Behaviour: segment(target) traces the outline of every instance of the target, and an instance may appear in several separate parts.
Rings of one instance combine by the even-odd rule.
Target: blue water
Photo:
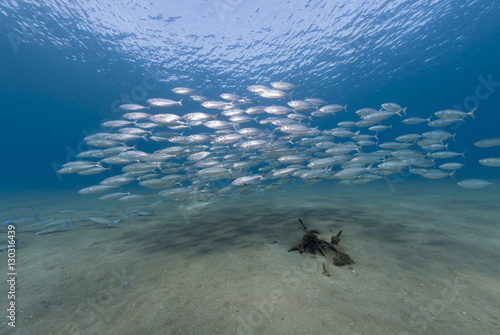
[[[357,120],[353,111],[363,107],[378,107],[385,102],[395,102],[408,107],[409,116],[427,117],[440,109],[455,108],[467,111],[478,106],[477,120],[469,119],[457,129],[457,141],[449,146],[454,151],[466,151],[466,166],[456,176],[491,178],[499,176],[498,168],[486,168],[477,163],[478,158],[500,156],[498,149],[476,149],[471,143],[485,137],[499,137],[500,113],[500,9],[496,1],[290,1],[286,2],[229,0],[213,1],[153,1],[146,2],[108,1],[103,5],[96,1],[81,3],[69,1],[3,1],[0,5],[0,54],[1,148],[0,187],[6,189],[83,187],[97,182],[103,178],[73,175],[57,175],[55,171],[85,148],[81,138],[99,129],[100,121],[117,118],[116,105],[127,102],[142,103],[147,99],[157,97],[177,98],[170,91],[173,87],[184,86],[200,89],[205,96],[216,97],[224,91],[250,95],[245,86],[281,80],[299,84],[298,98],[315,97],[348,106],[351,117],[345,115],[321,119],[322,128],[334,127],[339,120]],[[394,131],[402,134],[416,131],[398,124]],[[493,86],[485,87],[484,80],[494,82]]]

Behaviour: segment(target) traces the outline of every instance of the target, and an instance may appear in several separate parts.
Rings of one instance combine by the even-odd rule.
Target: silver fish
[[[183,99],[176,101],[169,99],[156,98],[152,99],[149,99],[145,101],[152,107],[160,108],[169,107],[176,106],[174,105],[182,106],[182,101]]]
[[[463,180],[457,183],[460,187],[471,189],[477,189],[492,185],[495,184],[486,180],[480,179],[466,179],[468,180]]]

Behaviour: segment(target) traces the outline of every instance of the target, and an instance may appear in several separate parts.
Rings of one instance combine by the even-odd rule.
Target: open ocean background
[[[455,108],[468,111],[477,104],[477,119],[466,118],[466,123],[451,132],[457,132],[456,143],[451,143],[450,150],[466,153],[466,166],[457,173],[457,178],[498,178],[498,169],[481,166],[477,159],[499,156],[498,148],[480,149],[471,145],[475,140],[499,136],[500,114],[500,8],[495,1],[289,1],[285,2],[228,0],[214,1],[166,1],[132,2],[110,1],[103,5],[95,1],[76,2],[68,1],[6,1],[0,3],[0,54],[1,148],[0,187],[5,189],[70,188],[87,186],[100,181],[102,176],[57,175],[55,171],[64,163],[75,159],[75,154],[87,149],[82,141],[83,137],[98,130],[102,120],[119,118],[115,106],[128,101],[141,104],[147,99],[157,97],[180,99],[170,91],[173,87],[184,86],[200,89],[204,95],[215,98],[222,93],[231,92],[254,97],[245,86],[282,80],[301,85],[294,98],[319,97],[331,103],[347,105],[350,115],[341,114],[320,118],[323,129],[333,128],[340,120],[358,120],[353,111],[365,107],[379,108],[383,102],[395,102],[408,108],[408,115],[427,118],[440,109]],[[392,135],[428,130],[425,126],[408,126],[392,119],[383,124],[395,123]],[[489,90],[480,89],[488,98],[477,99],[476,88],[482,84],[481,78],[498,83]]]
[[[500,159],[500,146],[479,149],[472,144],[481,139],[500,138],[500,1],[487,0],[358,0],[274,0],[25,1],[3,0],[0,4],[0,264],[0,335],[55,334],[143,334],[242,335],[325,334],[412,335],[416,334],[499,335],[500,291],[499,167],[486,167],[477,161],[485,157]],[[467,113],[476,108],[475,117],[442,129],[456,134],[456,141],[446,140],[450,150],[466,156],[436,160],[436,166],[449,161],[466,164],[451,177],[433,181],[407,171],[360,186],[337,185],[338,179],[327,180],[291,178],[272,179],[267,172],[281,162],[269,148],[245,151],[234,143],[226,149],[237,151],[234,160],[214,145],[214,155],[228,170],[240,158],[260,162],[241,174],[262,173],[263,182],[226,187],[233,180],[226,174],[215,181],[201,175],[184,150],[179,161],[184,164],[176,183],[189,201],[179,201],[144,187],[130,197],[119,193],[120,200],[98,200],[102,194],[81,195],[78,191],[120,173],[121,166],[94,176],[56,173],[63,164],[77,160],[78,153],[91,149],[82,139],[93,133],[111,130],[99,128],[104,121],[121,120],[121,104],[147,105],[148,98],[184,99],[182,107],[144,111],[155,113],[222,113],[171,91],[175,87],[192,88],[214,101],[223,93],[234,93],[255,99],[258,105],[285,105],[290,98],[264,99],[248,91],[247,86],[279,81],[294,83],[293,99],[320,98],[331,104],[347,105],[347,111],[314,118],[309,126],[325,130],[336,128],[339,121],[359,121],[356,110],[393,102],[407,108],[407,117],[430,118],[437,111],[456,108]],[[342,233],[342,242],[324,255],[289,252],[310,229],[303,244],[310,248],[313,228],[325,242]],[[425,124],[406,125],[398,115],[380,122],[394,127],[378,134],[381,144],[402,135],[437,130]],[[148,153],[175,144],[140,140],[126,142]],[[458,187],[457,182],[469,178],[486,180],[487,187],[477,190]],[[298,139],[285,145],[299,147],[309,160],[321,156]],[[176,174],[175,163],[153,170],[160,174]],[[215,134],[215,130],[195,125],[185,135],[200,132]],[[336,266],[343,252],[356,262]],[[274,128],[251,121],[241,127]],[[277,130],[264,136],[268,140],[284,135]],[[352,128],[362,134],[373,134],[366,128]],[[372,152],[381,148],[368,145],[362,152]]]

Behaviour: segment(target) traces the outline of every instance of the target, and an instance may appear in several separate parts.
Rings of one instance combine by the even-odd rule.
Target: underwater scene
[[[20,1],[7,0],[0,4],[0,89],[1,112],[0,235],[0,334],[371,334],[500,334],[500,69],[500,7],[493,1],[336,1],[314,0],[280,1],[209,0],[128,2]]]

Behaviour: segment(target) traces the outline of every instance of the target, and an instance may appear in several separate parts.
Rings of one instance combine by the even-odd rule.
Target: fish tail
[[[474,113],[476,112],[477,108],[475,108],[468,113],[466,113],[474,119],[476,118]]]

